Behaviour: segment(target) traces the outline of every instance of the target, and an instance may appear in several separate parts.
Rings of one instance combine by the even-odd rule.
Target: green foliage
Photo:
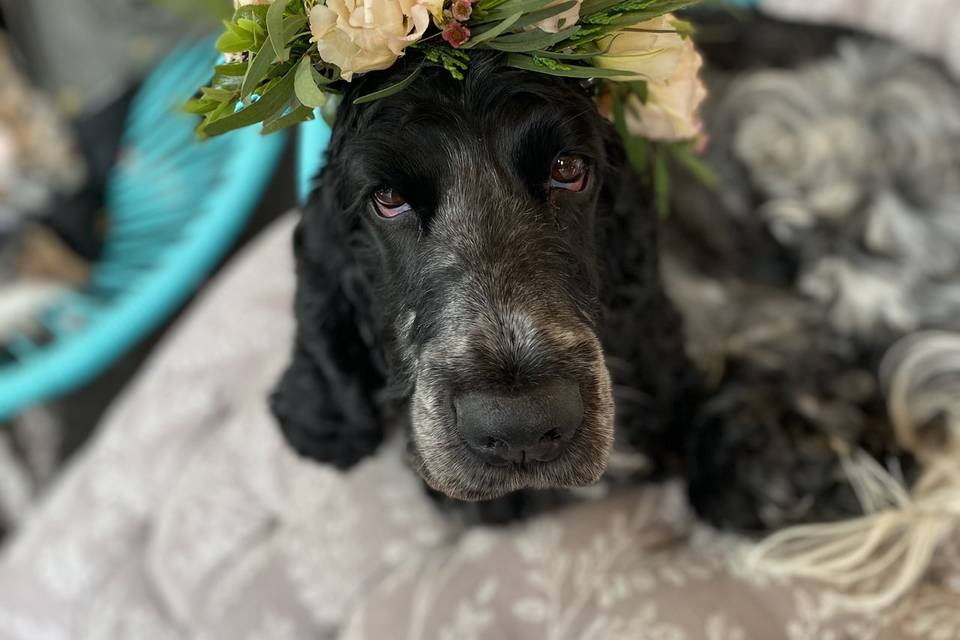
[[[286,61],[290,51],[286,47],[287,41],[285,37],[284,22],[284,13],[288,4],[287,0],[277,0],[269,6],[265,19],[269,45],[273,51],[277,60],[281,62]]]
[[[253,91],[264,79],[270,70],[273,60],[273,53],[271,45],[269,41],[264,41],[257,53],[253,55],[252,61],[247,64],[247,71],[243,78],[240,91],[240,98],[247,98]]]
[[[310,71],[309,37],[303,38],[302,33],[307,23],[306,9],[300,0],[278,0],[270,5],[250,5],[239,8],[230,19],[224,21],[224,31],[216,42],[217,49],[228,59],[214,67],[214,74],[207,86],[202,88],[200,94],[185,105],[185,110],[204,117],[198,128],[198,136],[204,138],[221,134],[237,128],[263,122],[263,132],[268,133],[312,117],[312,109],[323,95],[319,87],[324,76],[313,71],[310,76],[312,91],[303,81],[297,86],[297,72],[303,60]]]
[[[296,124],[314,119],[314,109],[306,106],[302,105],[293,109],[285,114],[265,122],[262,129],[262,133],[266,135]]]
[[[630,93],[646,95],[645,83],[629,83],[633,85],[640,84],[644,86],[642,91],[637,88],[614,90],[612,94],[614,125],[623,140],[628,162],[639,175],[649,181],[653,194],[655,209],[661,217],[666,217],[670,212],[671,166],[675,166],[688,172],[705,184],[713,188],[718,178],[711,168],[697,156],[693,141],[671,142],[655,142],[630,134],[627,128],[626,117],[626,98]]]
[[[553,0],[506,0],[491,10],[486,10],[481,6],[477,8],[477,16],[471,19],[471,24],[482,24],[486,22],[499,21],[517,13],[528,14],[542,10]]]
[[[522,18],[516,22],[515,27],[519,29],[527,27],[561,14],[577,5],[577,0],[568,0],[538,11],[525,14],[521,14]],[[562,27],[571,25],[559,25]]]
[[[596,42],[604,36],[690,5],[698,0],[583,0],[577,24],[561,25],[559,33],[548,33],[535,26],[575,7],[577,0],[565,0],[552,5],[553,0],[475,0],[471,19],[466,22],[472,36],[458,49],[441,40],[440,25],[434,25],[422,39],[408,47],[407,56],[420,56],[423,62],[401,81],[356,99],[357,104],[385,98],[409,87],[427,65],[440,66],[460,81],[469,68],[472,50],[489,49],[505,52],[507,66],[550,75],[598,81],[598,90],[612,95],[614,125],[623,139],[629,163],[651,184],[657,209],[664,215],[669,207],[670,165],[683,167],[709,184],[716,178],[695,154],[691,143],[661,144],[632,135],[626,125],[628,98],[637,97],[642,104],[647,100],[647,84],[641,79],[623,81],[631,72],[600,68],[592,64],[594,57],[607,53]],[[308,11],[315,1],[275,0],[272,4],[242,6],[226,21],[216,46],[225,59],[215,66],[211,80],[183,109],[203,118],[197,132],[201,138],[218,135],[240,127],[261,123],[264,135],[315,118],[317,111],[331,123],[344,87],[339,68],[321,59],[309,32]],[[671,25],[684,37],[691,35],[693,26],[677,18]]]
[[[477,47],[477,46],[495,38],[514,26],[524,15],[522,12],[517,12],[501,21],[501,22],[485,29],[482,27],[477,28],[472,35],[469,41],[463,45],[462,49],[468,49]]]
[[[507,57],[507,65],[516,68],[557,76],[588,79],[632,75],[629,71],[605,69],[584,65],[565,64],[552,57],[535,54],[530,55],[524,54],[514,54]]]
[[[501,36],[490,41],[487,45],[493,49],[508,52],[526,52],[549,48],[575,35],[580,28],[579,26],[574,26],[556,33],[547,33],[537,29]]]
[[[698,3],[701,0],[585,0],[582,5],[580,24],[584,27],[574,39],[577,46],[592,42],[618,30]]]
[[[421,43],[416,46],[423,54],[426,60],[432,63],[440,65],[450,73],[455,79],[462,80],[464,77],[463,72],[467,70],[469,64],[470,58],[468,53],[461,49],[454,49],[438,44],[427,44]]]
[[[248,102],[239,110],[203,124],[200,129],[201,135],[208,136],[215,136],[231,130],[263,122],[277,116],[288,105],[294,97],[294,88],[295,70],[291,69],[283,77],[269,81],[263,88],[263,92],[258,100]]]
[[[295,74],[294,86],[295,94],[298,99],[303,106],[311,108],[318,108],[323,106],[326,102],[326,95],[320,87],[324,83],[318,82],[317,75],[314,70],[309,56],[304,56],[298,65]]]
[[[354,101],[355,104],[361,104],[374,101],[380,99],[393,95],[401,91],[411,84],[419,75],[422,71],[422,67],[417,67],[414,71],[401,81],[378,91],[358,97]]]

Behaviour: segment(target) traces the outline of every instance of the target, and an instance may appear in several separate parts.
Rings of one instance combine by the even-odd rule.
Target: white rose
[[[640,78],[655,82],[662,82],[673,76],[684,50],[692,47],[692,43],[678,34],[673,24],[674,17],[669,14],[634,25],[627,30],[614,33],[598,40],[597,45],[603,53],[593,58],[593,64],[601,68],[633,72],[634,76],[627,75],[610,78],[616,81],[631,81]]]
[[[631,95],[625,105],[625,117],[628,130],[635,135],[654,140],[675,141],[695,138],[701,132],[700,107],[707,94],[706,89],[699,77],[702,59],[691,40],[676,33],[673,24],[673,18],[670,14],[636,25],[633,29],[643,29],[649,31],[623,31],[605,38],[597,43],[606,53],[595,58],[593,63],[599,67],[633,72],[646,81],[648,90],[646,103],[641,102],[638,96]],[[638,77],[622,76],[613,79],[619,81],[635,81]]]
[[[702,59],[692,42],[688,39],[672,76],[661,82],[648,82],[647,102],[634,111],[628,108],[626,118],[628,128],[637,135],[656,140],[682,140],[695,138],[701,133],[702,123],[699,114],[700,108],[707,95],[707,91],[699,76],[699,71],[702,65]]]
[[[536,23],[533,25],[545,32],[552,33],[557,33],[576,24],[580,16],[580,8],[582,0],[577,0],[576,4],[569,9],[559,14]],[[552,7],[567,0],[555,0],[546,7]]]
[[[409,45],[419,40],[430,23],[430,16],[442,14],[442,0],[327,0],[326,6],[316,4],[310,11],[310,29],[316,41],[319,55],[325,61],[338,66],[345,80],[350,81],[354,73],[358,73],[389,68]]]

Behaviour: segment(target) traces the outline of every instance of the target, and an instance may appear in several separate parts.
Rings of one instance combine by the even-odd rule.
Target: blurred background
[[[294,132],[264,138],[246,131],[203,145],[194,144],[191,118],[178,113],[175,105],[207,78],[216,23],[228,3],[184,0],[0,0],[0,535],[13,527],[92,431],[113,398],[120,393],[180,311],[232,254],[274,218],[296,205]],[[954,282],[960,183],[960,4],[954,0],[772,0],[756,1],[711,2],[687,16],[696,24],[712,95],[706,116],[712,140],[706,159],[720,179],[715,195],[731,216],[761,220],[765,232],[812,265],[831,242],[813,237],[813,220],[870,211],[870,242],[882,244],[891,233],[938,234],[947,242],[938,253],[866,303],[846,298],[864,283],[832,262],[810,270],[803,286],[830,306],[834,328],[859,336],[900,329],[953,315],[960,295]],[[901,273],[905,254],[890,249],[875,273]],[[932,212],[933,227],[913,224],[916,211]],[[863,307],[885,299],[883,309]]]
[[[4,0],[0,2],[0,535],[9,530],[91,431],[184,305],[228,257],[269,222],[295,204],[290,135],[262,139],[252,131],[207,145],[196,145],[192,132],[195,121],[177,108],[208,76],[219,19],[233,10],[228,2],[185,0],[54,0],[41,2]]]

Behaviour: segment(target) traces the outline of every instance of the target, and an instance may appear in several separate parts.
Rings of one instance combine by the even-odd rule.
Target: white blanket
[[[242,255],[199,302],[110,413],[99,432],[5,552],[0,567],[0,638],[12,640],[157,639],[287,640],[296,638],[535,639],[713,640],[935,637],[960,637],[960,592],[948,588],[957,575],[940,573],[895,611],[868,619],[842,614],[823,590],[752,574],[743,563],[744,544],[692,523],[679,485],[632,490],[503,529],[458,530],[436,512],[393,444],[346,475],[295,457],[285,446],[265,406],[265,396],[287,359],[292,329],[291,216],[276,225]]]

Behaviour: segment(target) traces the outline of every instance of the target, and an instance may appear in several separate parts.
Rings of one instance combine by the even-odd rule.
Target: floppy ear
[[[385,381],[376,363],[374,329],[366,275],[350,249],[351,237],[358,232],[359,223],[339,206],[337,168],[332,162],[324,171],[295,231],[294,244],[297,283],[294,309],[297,326],[292,359],[271,397],[271,408],[287,441],[300,455],[345,468],[373,453],[383,438],[383,428],[374,397]]]
[[[699,374],[685,354],[681,316],[665,294],[659,270],[658,217],[651,203],[651,193],[626,160],[621,142],[612,128],[607,143],[608,161],[598,208],[598,251],[605,266],[601,284],[604,309],[601,336],[614,385],[618,430],[630,445],[650,457],[655,473],[667,470],[668,463],[682,454],[689,422],[697,402]]]

